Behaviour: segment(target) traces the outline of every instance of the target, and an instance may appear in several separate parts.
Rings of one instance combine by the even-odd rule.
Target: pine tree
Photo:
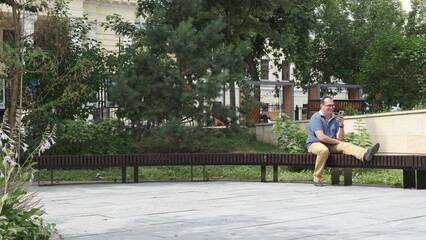
[[[145,120],[151,123],[156,124],[174,119],[184,122],[196,121],[202,124],[209,117],[206,113],[210,112],[212,104],[219,95],[222,87],[228,78],[234,75],[229,66],[243,64],[243,57],[247,48],[243,45],[223,45],[223,39],[224,21],[221,17],[213,18],[206,17],[202,8],[202,1],[185,1],[185,5],[180,1],[161,2],[155,1],[146,1],[143,12],[147,14],[146,23],[136,36],[133,36],[134,44],[126,50],[130,60],[129,64],[121,67],[118,71],[113,95],[120,108],[119,116],[130,118],[134,124]],[[115,22],[111,28],[126,34],[132,34],[126,31],[126,24]],[[130,31],[135,33],[137,29]]]
[[[236,122],[236,100],[235,85],[244,91],[247,103],[252,95],[246,86],[246,79],[258,80],[258,63],[264,55],[274,55],[274,64],[280,66],[281,62],[277,60],[285,52],[290,61],[300,64],[299,72],[306,72],[305,62],[310,50],[307,46],[309,42],[309,30],[314,22],[312,18],[316,1],[300,2],[276,0],[236,1],[207,1],[203,0],[191,1],[168,1],[149,0],[140,2],[138,13],[146,19],[145,29],[134,35],[137,31],[129,30],[129,25],[112,19],[110,28],[124,34],[133,36],[136,42],[129,52],[138,55],[128,61],[135,62],[130,71],[120,70],[115,93],[116,99],[120,106],[122,115],[137,121],[149,118],[150,121],[169,119],[173,116],[179,119],[199,120],[210,109],[213,99],[219,95],[220,88],[228,88],[230,95],[230,110],[233,114],[232,122]]]

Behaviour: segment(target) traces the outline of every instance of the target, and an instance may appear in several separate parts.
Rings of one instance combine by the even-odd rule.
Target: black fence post
[[[294,116],[294,120],[297,121],[299,120],[299,108],[297,104],[294,111],[295,112]]]

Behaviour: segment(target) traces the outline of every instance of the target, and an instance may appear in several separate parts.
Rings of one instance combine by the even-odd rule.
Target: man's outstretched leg
[[[376,143],[373,147],[369,148],[365,148],[359,147],[351,143],[346,142],[342,142],[342,143],[337,144],[330,147],[330,152],[333,153],[340,153],[344,154],[351,155],[362,161],[370,161],[377,152],[379,150],[380,144]]]

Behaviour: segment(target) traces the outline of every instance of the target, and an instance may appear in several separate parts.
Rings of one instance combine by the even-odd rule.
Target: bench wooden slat
[[[152,154],[130,155],[72,155],[46,156],[36,157],[35,161],[39,163],[35,167],[39,169],[58,168],[81,168],[90,167],[123,166],[150,166],[173,165],[245,165],[249,164],[262,165],[291,165],[295,164],[300,165],[310,165],[315,164],[315,156],[311,154],[290,154],[268,153],[220,153],[192,154],[189,153],[185,154]],[[352,156],[339,154],[331,154],[326,166],[331,167],[375,168],[406,169],[413,169],[426,170],[426,155],[377,155],[371,162],[361,162]]]

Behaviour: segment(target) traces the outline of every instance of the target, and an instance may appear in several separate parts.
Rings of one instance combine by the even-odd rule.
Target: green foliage
[[[148,125],[156,125],[176,119],[182,122],[196,121],[203,124],[209,117],[205,113],[210,111],[213,102],[219,95],[223,85],[231,73],[226,66],[236,64],[242,57],[245,46],[229,46],[223,47],[223,19],[219,17],[208,19],[204,18],[201,1],[191,1],[184,4],[179,1],[174,1],[163,3],[152,1],[153,6],[156,10],[145,19],[146,23],[144,30],[136,31],[137,35],[132,35],[134,44],[125,49],[123,54],[128,56],[127,65],[120,69],[114,79],[115,85],[111,93],[120,107],[118,115],[130,119],[135,125],[147,120]],[[126,31],[129,25],[122,21],[118,21],[116,17],[111,19],[107,27],[119,32]],[[142,12],[148,10],[140,8]]]
[[[375,107],[375,110],[386,110],[399,105],[400,108],[408,110],[413,108],[417,104],[424,104],[426,100],[426,37],[422,36],[410,36],[406,37],[400,34],[394,34],[392,35],[382,35],[376,38],[373,43],[369,46],[367,55],[363,61],[360,74],[357,76],[365,94],[368,95],[364,98]]]
[[[368,131],[365,126],[365,122],[361,119],[356,119],[354,126],[355,132],[346,133],[344,141],[349,142],[358,146],[365,148],[371,147],[372,146],[371,137],[370,133]]]
[[[51,235],[50,229],[54,228],[55,224],[45,224],[42,217],[41,217],[45,212],[37,208],[32,208],[28,210],[15,206],[20,203],[20,198],[28,193],[20,188],[16,188],[6,193],[1,195],[0,210],[0,239],[16,239],[29,240],[31,239],[48,240]]]
[[[386,35],[402,31],[405,18],[400,2],[396,0],[326,0],[317,10],[318,21],[313,33],[314,37],[312,45],[314,59],[312,62],[312,73],[305,82],[305,86],[314,83],[331,83],[335,82],[356,83],[355,75],[359,72],[361,61],[365,55],[369,44],[374,37],[382,34]]]
[[[90,28],[87,17],[73,18],[69,16],[69,10],[65,1],[46,1],[32,0],[23,5],[14,1],[6,1],[6,4],[10,4],[22,11],[23,6],[33,6],[35,13],[43,8],[44,17],[38,19],[34,33],[28,36],[21,36],[20,24],[13,26],[16,34],[14,43],[4,42],[0,50],[0,61],[4,67],[2,67],[2,76],[7,82],[6,86],[11,95],[6,99],[10,112],[10,117],[17,115],[14,110],[17,105],[19,92],[23,90],[22,95],[23,99],[22,106],[25,110],[30,110],[30,115],[37,111],[48,112],[54,112],[57,116],[67,119],[77,117],[87,117],[93,107],[85,105],[98,93],[108,76],[108,66],[106,60],[108,55],[95,40],[87,38],[87,33]],[[19,18],[23,13],[19,13],[12,16]],[[1,14],[1,18],[12,14]],[[9,22],[19,23],[18,20]],[[22,86],[20,85],[22,73]],[[16,122],[11,118],[10,122]]]
[[[0,51],[1,77],[6,83],[5,89],[7,90],[9,96],[6,103],[9,110],[9,118],[10,126],[13,130],[17,121],[18,109],[22,103],[19,97],[23,95],[22,88],[22,77],[24,73],[25,66],[24,55],[26,48],[32,44],[30,37],[31,33],[24,37],[23,25],[25,17],[25,12],[37,13],[42,12],[47,10],[50,2],[49,0],[28,0],[24,2],[13,0],[11,1],[1,1],[0,18],[3,24],[7,24],[7,29],[10,30],[9,40],[0,42]]]
[[[118,119],[106,119],[99,122],[95,122],[83,120],[65,120],[58,124],[57,131],[57,145],[49,151],[49,154],[71,154],[69,155],[78,154],[119,154],[134,153],[136,150],[136,145],[132,137],[126,129],[120,122]]]
[[[313,48],[314,61],[312,61],[312,75],[307,77],[306,83],[339,82],[361,84],[368,103],[373,104],[373,111],[382,111],[398,105],[403,109],[412,109],[415,104],[424,102],[425,94],[424,54],[425,20],[426,9],[419,7],[418,1],[413,1],[412,10],[407,17],[401,7],[401,2],[394,0],[327,0],[322,3],[317,12],[319,21],[314,31]]]
[[[282,114],[281,117],[277,118],[274,123],[272,131],[273,131],[275,139],[277,140],[279,146],[281,146],[286,152],[291,153],[306,153],[307,151],[306,143],[307,135],[307,131],[300,128],[299,125],[293,122],[284,114]]]
[[[353,180],[354,182],[371,184],[378,184],[376,183],[391,185],[395,186],[402,187],[403,183],[403,175],[401,170],[391,169],[354,169],[353,174]]]
[[[421,110],[426,109],[426,104],[416,104],[413,108],[413,110]]]
[[[10,132],[8,124],[4,120],[0,128],[0,144],[2,148],[0,155],[1,162],[0,167],[0,239],[49,239],[51,234],[50,230],[54,228],[54,224],[44,224],[42,216],[45,213],[38,208],[32,206],[31,200],[34,195],[30,194],[25,190],[31,184],[35,170],[31,169],[36,164],[31,162],[35,154],[40,154],[48,149],[54,142],[52,132],[46,132],[40,143],[28,156],[25,160],[21,160],[22,164],[20,164],[20,152],[27,151],[28,146],[21,142],[12,139],[21,139],[13,135],[23,133],[15,131],[24,131],[23,126],[19,123],[17,130]]]
[[[407,36],[413,35],[422,36],[426,36],[426,9],[424,6],[424,1],[422,5],[420,1],[421,0],[412,0],[411,3],[411,10],[408,15],[407,19],[407,23],[405,27],[405,32]]]
[[[190,146],[196,145],[195,141],[199,140],[199,131],[193,131],[193,128],[188,126],[183,126],[179,120],[172,120],[172,121],[165,123],[154,129],[152,129],[146,132],[143,137],[142,144],[143,150],[149,152],[153,151],[164,152],[177,152],[181,151],[186,152],[192,152],[196,150]]]
[[[344,109],[345,113],[344,114],[345,116],[349,116],[358,115],[359,113],[357,109],[351,105],[349,106]]]
[[[257,142],[254,134],[243,128],[238,127],[218,128],[203,128],[183,125],[177,120],[164,123],[157,127],[141,129],[140,136],[126,127],[117,119],[107,119],[100,122],[94,122],[82,120],[65,120],[57,121],[57,134],[55,146],[46,153],[49,154],[125,154],[148,153],[192,152],[225,152],[242,151],[247,152],[260,151],[271,152],[278,151],[276,147],[266,143]],[[38,138],[36,136],[39,131],[30,131],[32,142],[36,142]]]
[[[61,118],[66,119],[72,119],[76,117],[87,117],[89,113],[94,109],[86,104],[96,98],[96,94],[100,91],[109,75],[107,61],[108,55],[106,51],[100,47],[100,43],[93,39],[87,39],[87,33],[90,28],[87,17],[77,18],[71,19],[67,14],[67,7],[64,3],[60,5],[58,0],[53,9],[50,10],[49,17],[43,20],[43,24],[39,24],[35,32],[34,40],[34,44],[26,49],[25,62],[26,73],[24,76],[24,82],[26,91],[25,98],[26,108],[37,110],[45,112],[50,111]]]
[[[182,122],[196,120],[199,124],[211,116],[205,114],[211,107],[213,100],[220,95],[221,90],[229,90],[230,98],[230,112],[234,115],[230,117],[232,123],[236,123],[236,103],[235,84],[245,89],[245,101],[249,101],[253,98],[257,99],[245,85],[246,79],[258,80],[258,61],[266,55],[272,55],[274,64],[280,68],[284,50],[286,57],[298,66],[297,72],[306,74],[307,70],[305,62],[309,55],[309,32],[315,21],[313,12],[318,1],[263,0],[230,2],[226,1],[209,1],[201,0],[185,2],[181,1],[165,1],[150,0],[140,2],[137,14],[145,18],[144,28],[133,27],[130,23],[123,21],[116,15],[107,17],[107,23],[103,25],[119,34],[125,34],[133,38],[132,45],[126,48],[122,55],[127,59],[118,71],[114,80],[117,84],[112,94],[120,107],[119,116],[131,119],[134,125],[145,121],[150,125],[156,125],[172,119],[180,119]],[[239,111],[245,113],[250,103],[244,103]]]
[[[143,135],[141,144],[141,152],[146,153],[154,153],[191,152],[200,152],[204,153],[209,152],[250,152],[263,150],[266,151],[276,151],[277,149],[269,144],[257,142],[254,134],[238,127],[232,128],[219,128],[219,129],[184,126],[177,120],[176,120],[163,124],[159,127],[150,129],[145,133]]]
[[[319,1],[315,0],[309,1],[273,0],[256,0],[254,1],[204,1],[207,7],[206,11],[209,17],[222,16],[226,25],[225,32],[225,44],[232,44],[236,45],[245,42],[249,42],[250,46],[250,52],[245,57],[246,65],[231,69],[233,72],[238,71],[245,71],[248,78],[255,81],[260,80],[258,64],[262,57],[269,56],[275,65],[280,71],[284,55],[287,61],[295,63],[296,67],[295,72],[296,76],[309,74],[306,64],[311,55],[309,45],[310,32],[315,22],[314,14],[315,8]],[[240,85],[243,79],[233,78],[229,83],[231,99],[233,98],[232,86],[233,81]],[[239,69],[240,67],[248,69]],[[261,98],[254,97],[258,100]]]

